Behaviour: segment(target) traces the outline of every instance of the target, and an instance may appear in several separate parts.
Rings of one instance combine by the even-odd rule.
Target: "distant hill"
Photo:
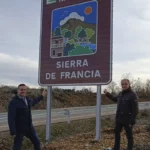
[[[71,107],[88,106],[95,106],[96,104],[96,93],[91,92],[89,89],[76,90],[74,89],[64,89],[54,88],[52,92],[52,98],[53,96],[52,103],[52,108],[60,108]],[[0,112],[7,111],[8,104],[11,99],[12,95],[12,90],[16,89],[16,87],[6,86],[1,86],[0,89]],[[41,91],[41,89],[37,89],[29,88],[28,91],[28,96],[31,98],[35,98],[40,95]],[[32,109],[45,109],[46,107],[46,98],[43,100]],[[113,102],[107,99],[105,95],[102,95],[102,104],[112,104]],[[148,98],[140,98],[140,101],[148,101]]]
[[[95,24],[91,24],[80,21],[82,20],[76,19],[69,19],[65,24],[61,26],[61,29],[66,29],[71,30],[73,34],[75,33],[75,29],[79,26],[84,27],[82,28],[87,28],[91,29],[95,31],[95,33],[97,33],[96,30],[96,25]],[[94,36],[89,40],[93,43],[95,43],[96,39],[96,36]]]

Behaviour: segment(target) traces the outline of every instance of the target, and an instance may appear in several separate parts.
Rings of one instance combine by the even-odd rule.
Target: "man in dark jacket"
[[[37,150],[41,150],[40,145],[40,141],[36,132],[33,126],[32,122],[31,107],[38,103],[41,100],[45,97],[47,93],[46,90],[44,90],[42,91],[42,95],[36,99],[32,100],[27,97],[26,96],[26,92],[27,88],[25,84],[20,84],[18,87],[18,93],[10,102],[8,108],[8,122],[10,133],[14,138],[14,141],[13,150],[21,150],[23,138],[25,136],[30,139],[34,146],[34,149]]]
[[[117,102],[116,120],[115,133],[115,144],[113,150],[120,150],[120,132],[121,132],[123,127],[125,129],[128,141],[128,146],[127,150],[132,150],[133,146],[133,135],[132,130],[133,126],[136,122],[136,117],[138,110],[138,98],[136,94],[132,90],[130,86],[130,82],[128,79],[124,79],[121,81],[122,91],[115,97],[113,97],[105,88],[104,92],[108,98],[109,98],[115,102]]]

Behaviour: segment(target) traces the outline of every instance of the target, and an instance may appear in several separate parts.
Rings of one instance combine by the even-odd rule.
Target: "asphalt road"
[[[75,120],[87,118],[91,118],[96,116],[96,107],[94,106],[91,106],[87,107],[76,107],[66,108],[56,109],[52,109],[52,123],[65,122],[65,121],[68,122],[72,120]],[[33,120],[33,124],[36,126],[41,125],[45,125],[46,123],[46,110],[33,110],[32,113]],[[101,110],[101,114],[102,116],[106,115],[110,115],[115,114],[116,110],[116,105],[102,105]],[[8,130],[7,119],[7,113],[0,113],[0,131],[6,131]],[[150,102],[141,102],[143,103],[139,103],[139,107],[141,110],[147,108],[149,108],[150,110]],[[68,112],[69,114],[70,112],[70,120],[69,117]]]

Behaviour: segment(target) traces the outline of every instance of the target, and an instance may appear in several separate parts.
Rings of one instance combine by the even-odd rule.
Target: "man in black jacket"
[[[40,141],[38,136],[33,126],[32,122],[31,107],[38,103],[41,100],[45,97],[47,93],[46,90],[44,90],[42,91],[42,95],[36,99],[32,100],[27,97],[26,96],[26,92],[27,88],[25,84],[20,84],[18,87],[18,93],[10,102],[8,106],[8,122],[10,133],[14,138],[14,141],[13,150],[21,150],[23,138],[25,136],[30,139],[34,146],[34,149],[37,150],[41,150],[40,145]]]
[[[128,141],[128,146],[127,150],[132,150],[133,146],[133,135],[132,130],[133,126],[136,122],[136,117],[138,110],[138,98],[136,94],[132,90],[130,86],[130,82],[128,79],[124,79],[121,81],[122,91],[115,97],[113,97],[105,88],[104,92],[108,98],[109,98],[115,102],[117,102],[116,120],[115,133],[115,144],[113,150],[120,150],[120,132],[121,132],[123,127],[125,129]]]

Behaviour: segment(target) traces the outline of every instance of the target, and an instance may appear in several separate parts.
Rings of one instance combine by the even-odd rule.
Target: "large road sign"
[[[111,81],[112,75],[112,0],[52,0],[43,0],[42,3],[41,26],[40,56],[39,63],[39,84],[42,85],[90,85],[107,84]]]

